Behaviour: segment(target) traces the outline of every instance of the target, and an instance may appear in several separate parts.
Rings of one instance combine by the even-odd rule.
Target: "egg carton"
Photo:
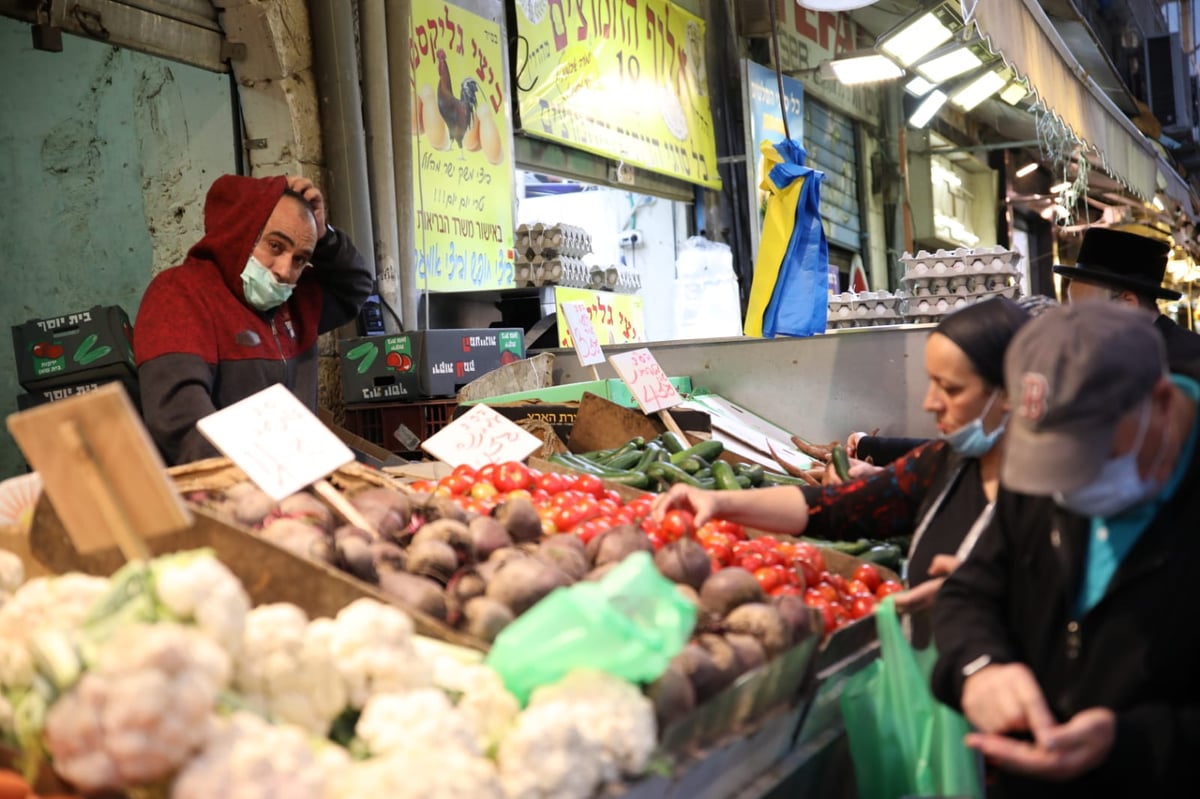
[[[969,294],[945,294],[934,296],[913,296],[904,303],[902,309],[908,322],[916,324],[940,321],[941,317],[980,301],[999,296],[1015,300],[1020,296],[1020,286],[1013,285]]]
[[[908,298],[904,292],[875,291],[860,293],[846,292],[830,297],[827,318],[827,329],[839,329],[900,324],[905,321],[901,306]]]
[[[1010,287],[1017,282],[1018,276],[1009,274],[982,274],[980,275],[957,275],[907,280],[905,286],[911,296],[966,296],[994,291]]]
[[[932,253],[923,250],[914,255],[906,253],[899,259],[904,267],[903,281],[907,287],[910,281],[937,279],[949,279],[953,277],[992,275],[1006,275],[1011,276],[1020,274],[1018,266],[1021,253],[998,246],[978,248],[962,248],[951,251],[940,249]]]
[[[579,258],[593,251],[590,233],[580,227],[563,223],[544,224],[539,222],[531,225],[525,224],[518,225],[514,233],[514,248],[519,255],[524,254],[529,261],[539,254],[544,258],[571,257]]]

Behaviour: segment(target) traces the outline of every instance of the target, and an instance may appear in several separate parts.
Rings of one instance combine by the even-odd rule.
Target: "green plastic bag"
[[[504,629],[495,640],[486,662],[500,675],[509,691],[524,705],[535,688],[557,682],[571,670],[584,667],[601,670],[635,683],[651,682],[665,671],[672,657],[682,650],[693,629],[697,610],[655,567],[649,553],[639,552],[628,557],[598,582],[581,582],[569,587],[557,589]]]
[[[929,687],[929,679],[936,656],[932,648],[916,653],[902,634],[892,598],[888,596],[875,611],[881,657],[847,679],[840,700],[857,782],[858,794],[863,799],[897,799],[901,797],[982,797],[978,757],[962,741],[969,728],[965,718],[934,698]]]

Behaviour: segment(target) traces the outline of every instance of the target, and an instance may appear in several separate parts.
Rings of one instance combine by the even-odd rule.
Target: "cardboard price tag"
[[[479,404],[424,442],[421,447],[436,458],[452,466],[464,464],[477,468],[493,463],[523,460],[543,445],[540,440],[487,406]]]
[[[282,384],[276,384],[200,420],[196,425],[203,435],[245,472],[247,476],[267,494],[278,501],[322,479],[340,467],[354,460],[353,452]]]
[[[661,367],[648,349],[644,348],[611,356],[607,359],[630,390],[642,411],[647,414],[658,412],[680,404],[683,400]]]
[[[605,357],[590,318],[586,305],[581,301],[562,302],[561,308],[573,341],[576,353],[582,366],[588,366],[604,362]]]

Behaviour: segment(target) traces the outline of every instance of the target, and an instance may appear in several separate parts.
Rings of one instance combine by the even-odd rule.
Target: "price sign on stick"
[[[493,463],[523,460],[543,445],[540,440],[487,406],[480,403],[423,443],[422,448],[436,458],[452,466],[464,464],[477,468]]]
[[[630,390],[642,411],[647,414],[658,413],[667,428],[684,439],[683,433],[667,409],[684,401],[649,350],[644,348],[610,356],[609,362]]]
[[[582,366],[591,366],[593,378],[600,379],[594,365],[603,362],[605,358],[585,304],[581,301],[562,302],[561,308],[570,333],[577,356]]]
[[[31,466],[41,475],[45,491],[78,553],[87,554],[117,545],[127,560],[144,559],[150,554],[144,540],[190,526],[193,518],[166,473],[164,463],[121,383],[112,383],[87,393],[8,416],[7,426]]]
[[[373,526],[324,478],[340,467],[354,460],[353,452],[282,384],[276,384],[200,420],[196,426],[202,434],[237,465],[261,490],[278,501],[310,485],[343,519],[360,528],[374,532]]]

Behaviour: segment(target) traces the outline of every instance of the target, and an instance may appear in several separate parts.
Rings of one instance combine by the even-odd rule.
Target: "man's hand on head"
[[[317,237],[319,241],[325,237],[327,230],[324,198],[321,192],[310,179],[304,176],[287,176],[288,188],[300,195],[309,203],[313,211],[317,228]]]

